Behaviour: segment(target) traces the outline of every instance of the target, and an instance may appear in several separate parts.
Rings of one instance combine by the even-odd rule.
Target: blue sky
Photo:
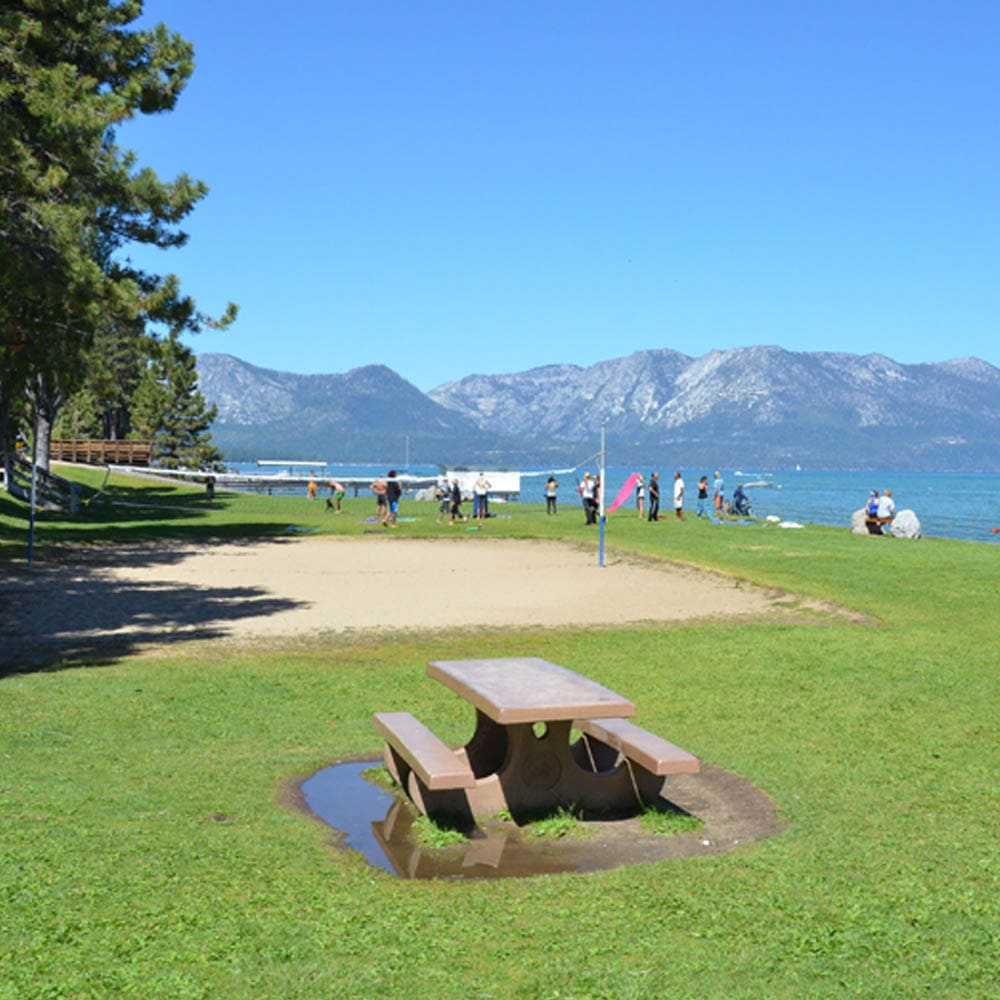
[[[908,363],[975,355],[1000,366],[1000,131],[997,126],[999,5],[994,2],[641,2],[452,2],[228,0],[146,0],[144,21],[163,21],[195,44],[197,69],[175,112],[127,125],[118,138],[165,178],[184,171],[209,183],[212,192],[187,221],[188,247],[137,258],[177,274],[203,310],[219,314],[230,299],[241,304],[240,320],[228,331],[195,338],[196,350],[230,353],[261,366],[315,374],[383,362],[423,390],[466,374],[514,372],[549,363],[589,364],[644,349],[671,348],[696,357],[710,350],[771,343],[794,350],[878,352]]]

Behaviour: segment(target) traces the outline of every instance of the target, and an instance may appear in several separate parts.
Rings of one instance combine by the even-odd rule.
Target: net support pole
[[[606,519],[605,500],[606,478],[605,443],[605,433],[606,421],[603,421],[601,428],[600,473],[600,485],[598,493],[599,511],[599,565],[602,569],[605,564],[604,552]]]

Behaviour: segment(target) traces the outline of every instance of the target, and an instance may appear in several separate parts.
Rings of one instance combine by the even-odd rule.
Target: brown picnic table
[[[550,812],[563,806],[587,814],[625,814],[659,798],[666,775],[698,772],[698,761],[691,754],[626,720],[637,711],[629,699],[568,669],[536,657],[432,661],[426,672],[468,702],[475,710],[475,731],[465,746],[453,750],[408,712],[377,713],[372,721],[385,739],[384,759],[388,768],[423,813],[453,819],[467,819],[507,810],[515,817]]]

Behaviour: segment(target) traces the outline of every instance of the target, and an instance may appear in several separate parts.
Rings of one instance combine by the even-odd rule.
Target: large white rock
[[[920,523],[913,510],[908,509],[897,512],[890,527],[890,533],[893,537],[914,539],[921,537],[921,528]]]
[[[866,512],[864,508],[853,512],[851,519],[851,532],[854,534],[865,535],[870,534],[866,525]]]

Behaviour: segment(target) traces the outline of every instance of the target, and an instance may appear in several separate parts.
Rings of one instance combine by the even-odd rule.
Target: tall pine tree
[[[156,356],[144,373],[137,389],[133,407],[133,431],[136,437],[153,439],[153,460],[162,467],[174,469],[181,467],[196,469],[217,468],[223,456],[211,442],[210,428],[218,412],[214,405],[209,406],[199,390],[194,353],[174,335],[158,343]]]
[[[156,322],[175,332],[228,323],[236,316],[233,305],[218,323],[200,314],[172,275],[151,274],[135,266],[119,252],[133,242],[164,248],[182,246],[187,236],[177,227],[207,191],[206,186],[184,174],[166,183],[115,142],[115,128],[132,117],[172,110],[193,69],[191,44],[162,25],[137,29],[142,0],[5,0],[0,6],[0,436],[0,450],[14,433],[8,416],[20,412],[26,397],[47,426],[38,428],[41,441],[64,400],[78,387],[84,354],[103,323]]]

